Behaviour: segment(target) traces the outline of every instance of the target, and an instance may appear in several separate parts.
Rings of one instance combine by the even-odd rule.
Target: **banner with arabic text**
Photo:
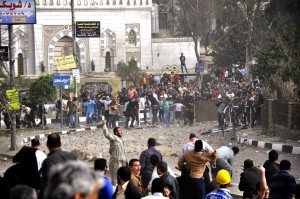
[[[68,70],[74,68],[76,68],[76,65],[73,55],[68,55],[70,56],[67,56],[55,58],[55,63],[57,67],[58,72],[59,71],[62,70]]]
[[[19,110],[20,108],[20,103],[18,90],[14,89],[15,90],[6,90],[6,95],[9,100],[9,110]]]
[[[69,86],[70,84],[70,76],[53,76],[52,78],[53,82],[53,86]]]
[[[35,0],[1,0],[0,3],[0,24],[36,24],[36,9]]]

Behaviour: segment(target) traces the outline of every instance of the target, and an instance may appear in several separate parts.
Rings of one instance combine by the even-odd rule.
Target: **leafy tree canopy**
[[[120,78],[129,82],[133,82],[134,85],[137,85],[142,75],[142,71],[141,70],[137,65],[135,60],[131,59],[128,63],[122,62],[124,61],[119,61],[118,65],[117,63],[117,68],[115,72],[116,76]]]
[[[300,36],[300,2],[297,0],[284,1],[276,0],[272,0],[269,5],[266,11],[267,17],[270,25],[267,30],[268,36],[265,41],[265,45],[259,50],[255,53],[258,60],[258,64],[254,68],[254,73],[266,82],[270,82],[269,81],[270,76],[276,74],[281,77],[283,81],[287,81],[292,80],[299,85],[300,83]]]
[[[44,103],[49,100],[49,101],[53,101],[55,100],[57,95],[57,91],[56,87],[52,86],[52,75],[43,75],[45,76],[40,76],[39,79],[38,79],[30,85],[29,90],[29,95],[33,102],[37,103],[41,103],[44,102]]]

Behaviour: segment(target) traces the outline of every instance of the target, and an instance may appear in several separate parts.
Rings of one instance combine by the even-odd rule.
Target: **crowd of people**
[[[242,78],[240,70],[236,67],[232,67],[232,71],[229,70],[219,71],[217,76],[212,74],[210,81],[202,85],[200,89],[197,81],[186,82],[182,83],[180,75],[176,73],[169,74],[165,73],[161,76],[160,81],[156,81],[153,75],[144,73],[139,86],[131,86],[124,88],[115,95],[104,90],[99,90],[96,95],[92,95],[88,89],[82,92],[80,97],[83,102],[78,104],[77,99],[73,100],[68,96],[63,95],[63,104],[64,120],[66,124],[73,128],[73,125],[68,125],[74,123],[74,118],[72,113],[76,110],[80,109],[85,117],[87,124],[96,123],[100,122],[102,115],[108,123],[109,128],[115,128],[121,116],[125,116],[125,128],[130,128],[138,126],[142,123],[149,125],[163,125],[168,128],[170,124],[179,125],[193,125],[194,119],[194,107],[195,101],[204,100],[211,100],[216,101],[219,123],[219,127],[226,127],[224,120],[230,117],[234,127],[243,125],[243,129],[249,126],[261,125],[261,111],[264,101],[258,78],[254,78],[250,84],[246,84]],[[69,100],[77,102],[77,107],[70,109]],[[61,109],[60,100],[57,101],[57,120]],[[211,73],[216,73],[216,70],[212,70]]]
[[[260,115],[264,100],[261,92],[259,80],[254,76],[252,83],[248,84],[244,81],[244,74],[241,66],[235,65],[231,67],[222,69],[211,69],[210,74],[210,80],[199,86],[199,81],[200,76],[197,76],[194,81],[184,82],[182,77],[178,72],[173,71],[169,74],[166,73],[162,74],[159,80],[153,75],[144,73],[139,82],[139,86],[131,86],[124,88],[115,95],[108,91],[100,89],[96,92],[94,91],[84,90],[81,94],[79,99],[65,94],[55,104],[56,114],[55,118],[63,117],[63,124],[71,128],[75,128],[75,113],[80,111],[82,116],[86,116],[86,123],[90,124],[94,122],[99,123],[103,115],[108,122],[110,128],[115,128],[121,116],[125,116],[125,128],[130,128],[138,126],[142,123],[149,125],[163,125],[168,127],[172,124],[177,125],[193,125],[194,119],[194,107],[195,101],[204,100],[212,100],[216,102],[220,128],[227,128],[223,121],[230,116],[234,127],[242,125],[244,129],[248,126],[254,127],[261,124]],[[22,108],[19,114],[17,114],[17,127],[26,127],[28,128],[46,125],[46,111],[41,104],[37,104],[31,101],[30,96],[25,96],[22,100]],[[11,127],[8,113],[2,108],[4,117],[4,121],[7,129]],[[197,74],[203,64],[200,60],[199,67],[194,67]],[[24,113],[23,123],[20,122],[21,113]],[[41,121],[37,125],[35,118],[39,118]],[[229,107],[229,113],[224,111],[226,107]],[[183,56],[179,60],[184,60]]]
[[[94,161],[94,168],[89,168],[85,163],[80,161],[71,153],[62,150],[61,139],[60,135],[56,133],[49,134],[46,142],[49,152],[47,156],[39,150],[40,144],[37,138],[31,139],[31,147],[25,146],[14,156],[13,160],[16,164],[9,168],[0,179],[0,188],[1,198],[12,199],[35,199],[39,198],[46,199],[152,199],[160,199],[164,198],[175,199],[232,199],[231,193],[228,188],[231,184],[231,179],[234,174],[232,165],[234,156],[240,152],[238,146],[223,146],[214,150],[207,142],[200,140],[194,132],[189,135],[189,142],[183,146],[179,153],[178,168],[181,172],[181,176],[176,176],[164,158],[161,152],[156,149],[156,138],[148,138],[148,148],[142,151],[139,157],[132,157],[128,158],[124,146],[122,128],[118,127],[114,128],[112,133],[105,120],[102,121],[103,134],[109,142],[110,147],[109,152],[110,156],[108,161],[104,158],[99,158]],[[261,166],[255,167],[253,161],[249,159],[245,159],[238,187],[243,193],[243,198],[258,199],[268,198],[273,199],[283,199],[300,198],[300,186],[291,174],[291,162],[287,160],[278,161],[278,151],[271,150],[267,161]]]
[[[46,124],[46,117],[43,116],[47,113],[42,103],[35,103],[27,96],[25,96],[22,100],[20,104],[21,104],[20,110],[16,110],[16,116],[15,120],[16,128],[26,128],[39,127],[43,125],[45,126]],[[4,98],[1,99],[0,107],[0,111],[4,117],[3,119],[6,129],[10,129],[12,128],[10,116],[10,103],[9,99],[8,99],[4,97]],[[38,118],[40,123],[36,123],[36,118]]]

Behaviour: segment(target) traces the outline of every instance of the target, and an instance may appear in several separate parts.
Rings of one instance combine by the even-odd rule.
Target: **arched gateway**
[[[73,53],[73,46],[67,41],[72,41],[72,31],[70,30],[62,30],[54,35],[49,43],[48,50],[48,73],[52,74],[52,73],[56,71],[56,68],[54,59],[57,57],[64,56],[66,52],[68,54]],[[86,47],[83,40],[80,38],[76,38],[77,54],[77,65],[81,70],[83,72],[87,72],[86,69],[86,55],[87,55],[86,51]],[[62,46],[59,46],[62,44],[60,43],[66,43]]]

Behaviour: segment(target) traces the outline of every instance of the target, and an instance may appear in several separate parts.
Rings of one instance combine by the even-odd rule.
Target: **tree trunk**
[[[195,54],[198,61],[200,58],[200,53],[198,51],[198,39],[199,41],[198,37],[196,38],[193,37],[194,43],[195,44],[194,48],[195,50]]]
[[[13,27],[12,25],[8,25],[9,44],[9,58],[10,76],[10,84],[11,89],[14,89],[15,87],[15,73],[13,55]],[[11,128],[11,145],[10,150],[15,150],[16,148],[16,114],[15,110],[13,110],[8,114],[10,114]]]
[[[44,100],[42,103],[42,119],[41,117],[42,121],[41,120],[42,124],[42,128],[44,129],[46,124],[45,124],[44,120],[45,116],[44,107]]]
[[[253,21],[248,21],[248,29],[247,33],[246,48],[246,61],[245,59],[246,63],[245,62],[246,66],[246,70],[247,70],[246,76],[246,80],[251,81],[252,77],[252,74],[250,70],[250,60],[251,62],[253,58],[252,53],[252,35],[253,25]]]

